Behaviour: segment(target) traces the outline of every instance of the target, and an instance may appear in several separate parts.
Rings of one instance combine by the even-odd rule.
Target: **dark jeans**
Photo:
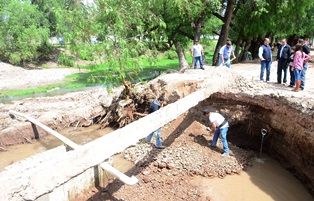
[[[295,75],[293,70],[292,72],[292,66],[289,66],[290,78],[290,84],[291,86],[295,86]]]
[[[194,57],[194,69],[198,68],[197,67],[197,63],[199,60],[200,66],[200,68],[203,68],[202,57],[203,56],[198,56],[200,57]]]
[[[288,60],[280,60],[278,61],[277,74],[277,81],[278,83],[282,83],[282,71],[284,72],[283,81],[283,83],[287,83],[287,71],[288,65],[287,67]]]
[[[308,62],[304,64],[303,69],[301,75],[301,84],[300,88],[303,89],[304,89],[305,85],[306,77],[306,72],[308,68]]]
[[[269,81],[270,79],[270,73],[271,65],[271,61],[261,61],[261,65],[260,80],[263,81],[264,79],[264,72],[266,68],[266,81]]]

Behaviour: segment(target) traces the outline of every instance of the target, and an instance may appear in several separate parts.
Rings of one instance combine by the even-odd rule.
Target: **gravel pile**
[[[200,148],[198,144],[181,147],[168,147],[162,150],[156,148],[151,144],[139,144],[124,151],[124,158],[135,163],[138,166],[149,166],[149,169],[153,170],[166,168],[170,173],[175,175],[180,174],[193,176],[194,175],[200,175],[206,177],[218,177],[222,178],[228,174],[237,174],[250,165],[249,159],[253,156],[253,152],[248,152],[233,146],[233,154],[229,157],[222,157],[218,149]]]

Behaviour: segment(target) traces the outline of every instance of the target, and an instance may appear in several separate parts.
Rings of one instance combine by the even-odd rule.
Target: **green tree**
[[[37,6],[32,5],[29,1],[9,0],[5,0],[0,3],[0,48],[0,54],[3,59],[8,61],[13,64],[18,64],[22,62],[36,60],[41,54],[38,50],[43,47],[47,46],[47,41],[49,34],[49,28],[47,28],[47,22],[45,18],[42,13],[38,11]]]
[[[218,1],[206,1],[202,0],[190,1],[168,0],[162,0],[157,2],[156,2],[152,10],[152,12],[159,16],[165,24],[166,26],[161,27],[157,26],[153,28],[159,31],[159,32],[162,37],[163,41],[167,41],[170,47],[175,46],[179,61],[180,65],[180,71],[188,67],[188,63],[185,56],[184,49],[189,45],[191,45],[191,40],[193,41],[197,39],[199,40],[202,36],[211,35],[212,33],[220,24],[212,23],[214,21],[216,22],[212,15],[209,14],[218,7]]]

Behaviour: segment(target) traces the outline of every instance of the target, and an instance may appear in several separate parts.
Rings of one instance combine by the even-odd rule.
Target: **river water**
[[[215,178],[213,179],[201,177],[194,177],[191,182],[199,187],[205,194],[205,196],[210,196],[215,201],[299,201],[313,201],[313,198],[298,179],[294,177],[291,173],[286,170],[276,161],[264,155],[262,159],[253,159],[253,165],[245,172],[243,172],[239,175],[228,176],[223,179]],[[63,144],[59,140],[52,136],[48,136],[39,140],[35,140],[30,144],[25,144],[8,147],[8,151],[0,152],[0,171],[12,163],[24,159],[33,155],[53,148]],[[113,131],[113,129],[109,128],[99,130],[97,125],[93,125],[87,128],[68,128],[60,132],[62,134],[78,144],[85,144],[89,142]],[[132,167],[132,163],[124,159],[121,154],[113,157],[113,166],[123,172],[125,172]]]
[[[261,160],[259,159],[253,159],[253,166],[247,169],[247,171],[243,172],[239,175],[228,176],[223,179],[218,178],[210,179],[202,177],[195,177],[192,181],[193,184],[199,186],[206,196],[210,196],[214,201],[313,201],[314,199],[299,180],[281,166],[278,162],[273,159],[267,157]]]

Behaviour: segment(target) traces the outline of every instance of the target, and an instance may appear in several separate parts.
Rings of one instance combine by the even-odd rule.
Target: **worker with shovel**
[[[231,41],[228,40],[226,44],[227,45],[222,46],[219,52],[219,56],[218,67],[225,66],[229,68],[231,68],[231,61],[235,60],[236,58],[235,54],[234,53],[234,49],[233,49]],[[233,58],[230,61],[230,57],[232,53]]]
[[[227,134],[229,126],[229,125],[226,119],[220,114],[215,112],[211,112],[208,110],[204,110],[203,113],[207,118],[208,116],[210,123],[211,121],[211,131],[210,135],[212,136],[213,135],[214,136],[211,144],[212,147],[217,147],[217,143],[218,137],[220,137],[222,142],[224,151],[222,154],[222,156],[229,156],[229,151],[227,139]]]

